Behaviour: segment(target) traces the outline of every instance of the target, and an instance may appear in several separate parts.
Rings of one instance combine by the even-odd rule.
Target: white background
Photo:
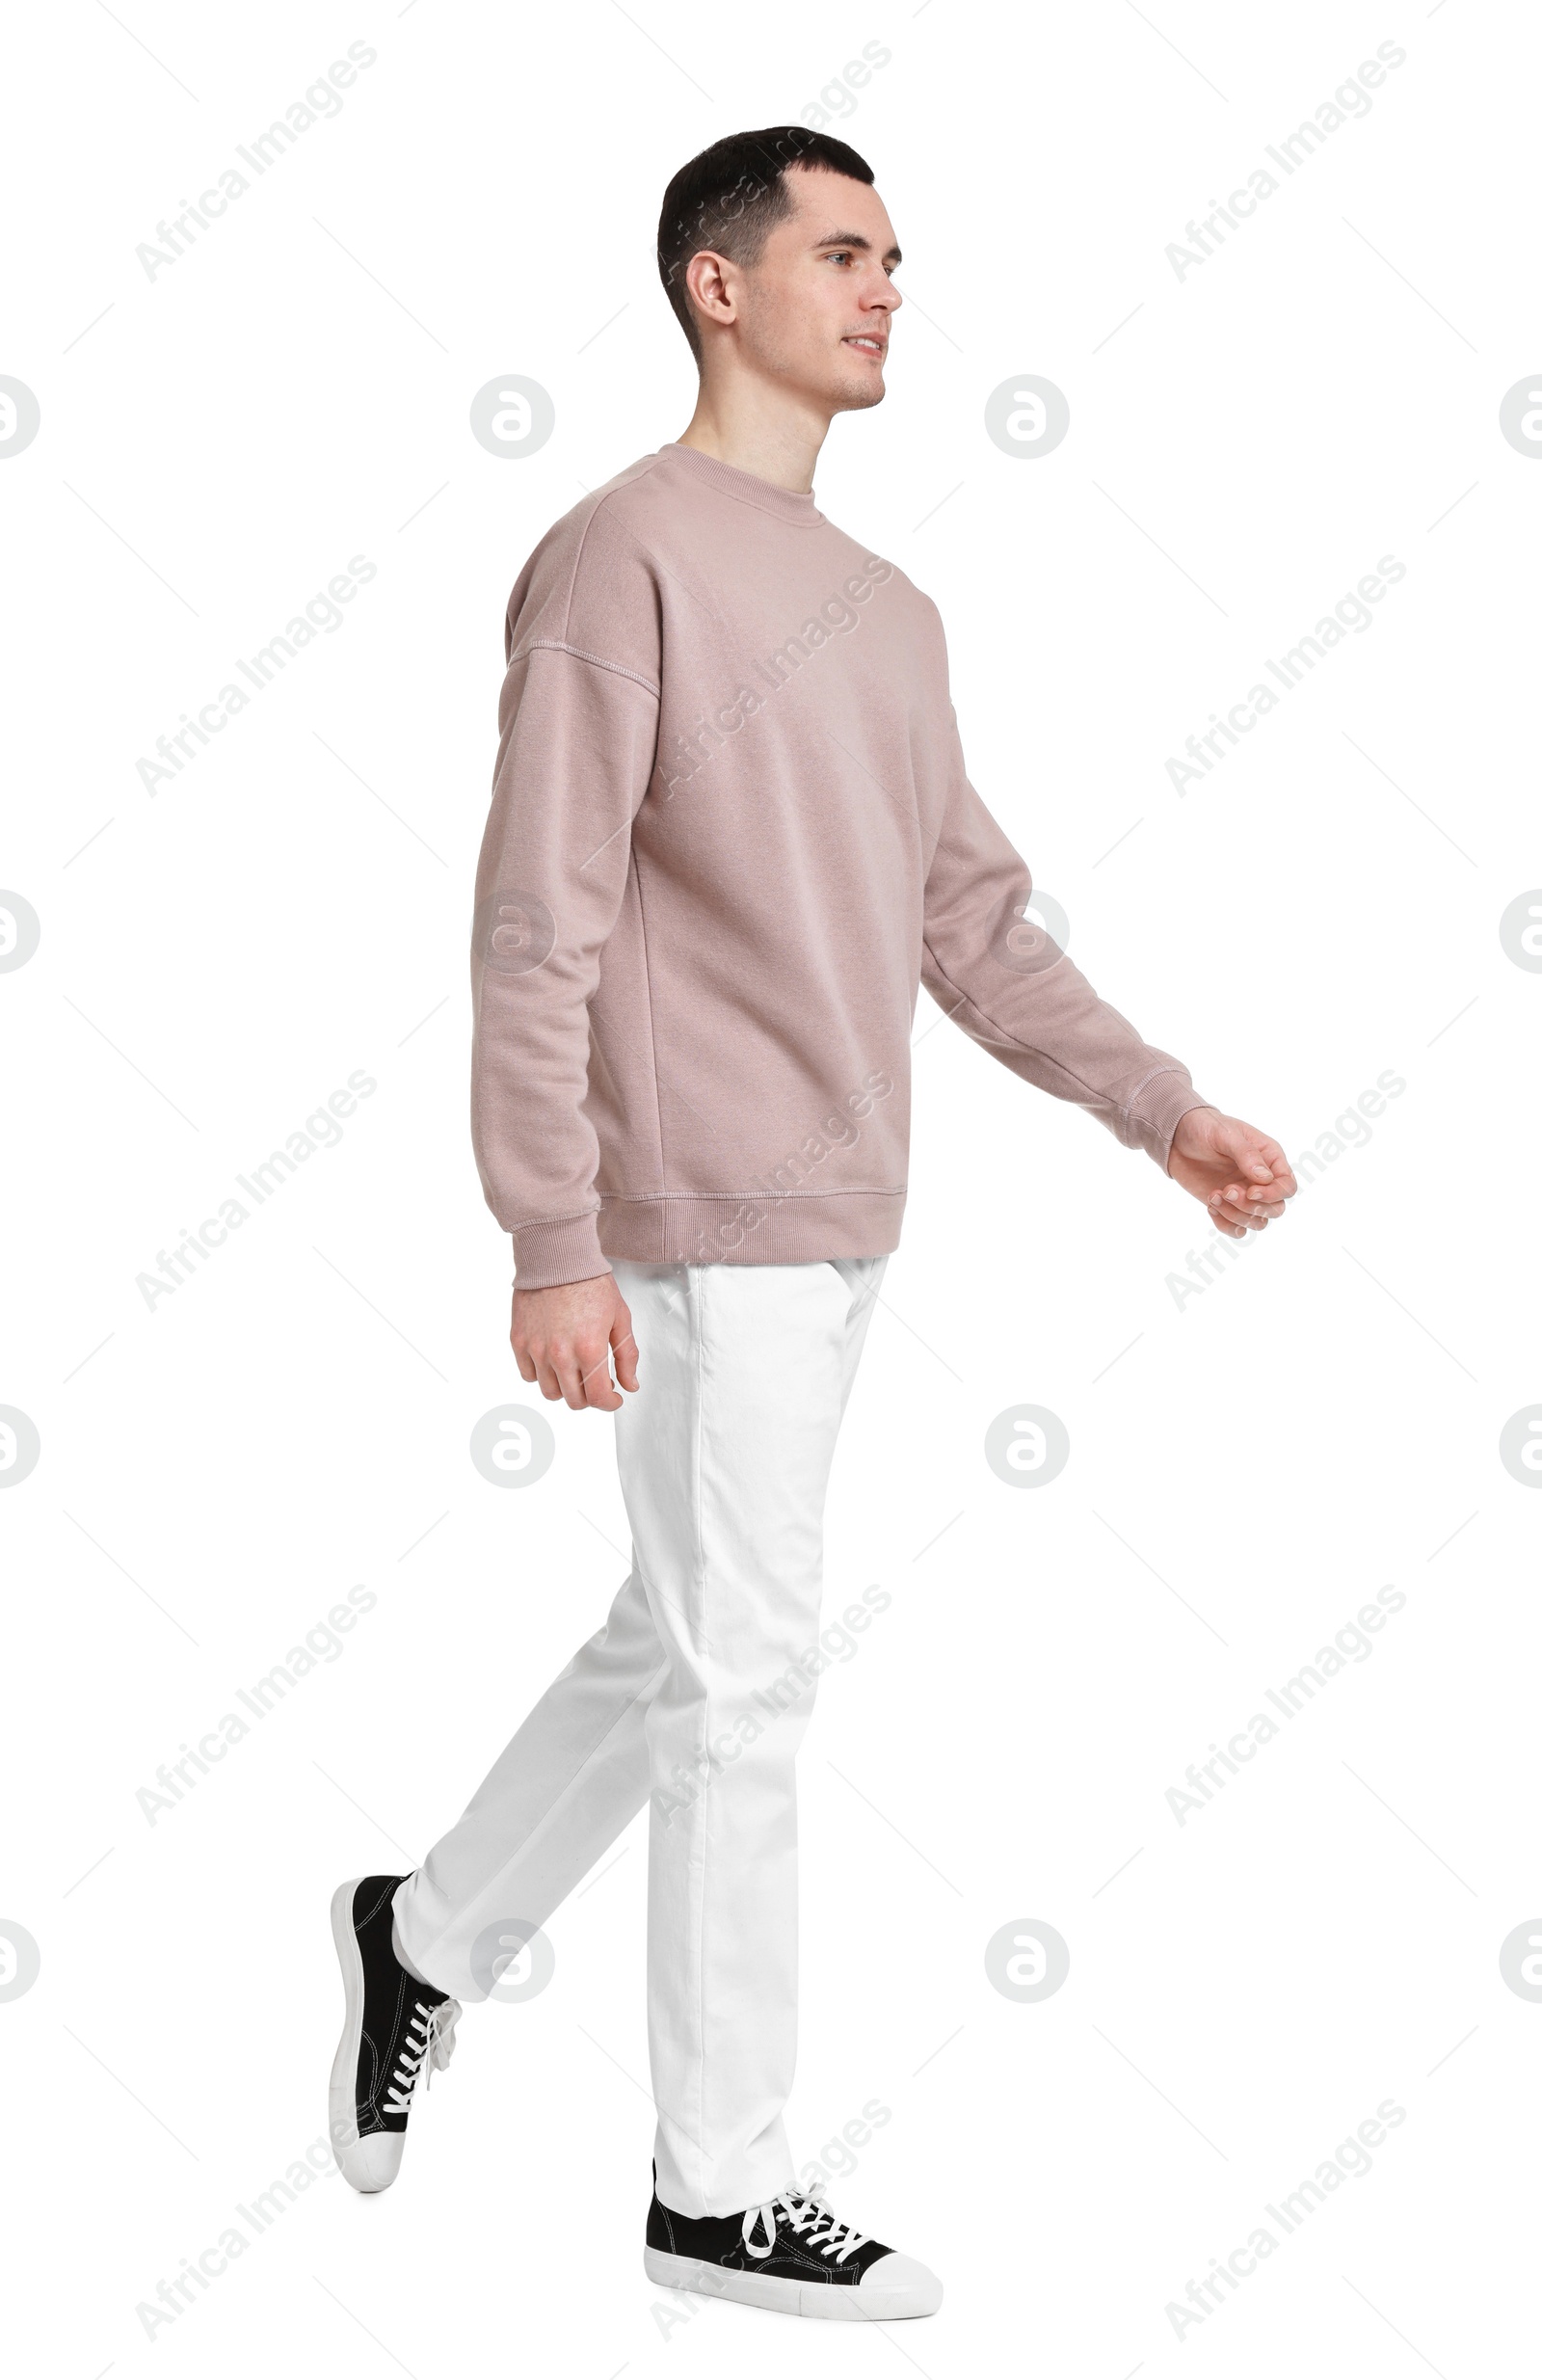
[[[1501,1427],[1537,1396],[1533,1083],[1540,980],[1501,949],[1500,914],[1541,879],[1532,729],[1539,472],[1499,434],[1501,397],[1534,370],[1537,26],[1519,6],[907,8],[342,6],[62,5],[13,21],[4,139],[10,289],[1,367],[38,394],[41,432],[5,464],[8,828],[0,875],[41,918],[38,955],[1,979],[14,1168],[0,1396],[41,1431],[39,1466],[6,1495],[5,1917],[40,1945],[39,1981],[7,2003],[9,2351],[30,2372],[665,2372],[922,2371],[1493,2374],[1534,2334],[1539,2007],[1505,1986],[1499,1945],[1538,1912],[1535,1500],[1498,1459]],[[466,927],[493,754],[504,599],[534,540],[584,492],[684,428],[695,383],[651,252],[665,179],[726,131],[796,119],[871,40],[891,54],[831,124],[871,161],[907,257],[885,406],[837,423],[815,478],[820,507],[940,601],[971,777],[1070,920],[1077,962],[1215,1100],[1306,1152],[1386,1069],[1407,1087],[1263,1239],[1182,1303],[1170,1283],[1212,1239],[1200,1209],[1082,1115],[1029,1092],[920,1003],[910,1206],[838,1452],[828,1522],[829,1606],[877,1580],[894,1602],[821,1691],[802,1764],[804,2028],[792,2137],[807,2160],[872,2098],[891,2111],[833,2203],[944,2277],[942,2314],[875,2337],[662,2297],[640,2269],[648,2167],[641,1822],[551,1927],[556,1977],[533,2001],[469,2010],[386,2197],[321,2179],[153,2339],[135,2311],[320,2138],[340,1999],[326,1903],[340,1877],[416,1861],[620,1584],[626,1543],[606,1420],[551,1406],[558,1458],[534,1488],[500,1493],[469,1462],[471,1426],[519,1384],[507,1349],[508,1249],[484,1207],[468,1146]],[[274,685],[153,797],[135,766],[358,553],[378,575]],[[135,1797],[359,1581],[379,1597],[345,1645],[153,1826]],[[379,1083],[342,1134],[153,1311],[135,1282],[358,1068]],[[1407,575],[1250,737],[1180,798],[1164,765],[1388,554]],[[1180,1827],[1166,1793],[1389,1582],[1407,1605],[1240,1776]],[[357,40],[378,54],[348,94],[178,260],[148,278],[134,252]],[[1405,63],[1210,259],[1179,279],[1164,253],[1388,40]],[[551,392],[556,434],[523,461],[489,455],[466,425],[475,390],[514,371]],[[990,391],[1028,371],[1065,389],[1072,431],[1053,456],[1004,455],[982,427]],[[1029,1493],[986,1467],[987,1425],[1024,1401],[1064,1418],[1071,1463]],[[984,1945],[1015,1919],[1053,1925],[1071,1945],[1066,1985],[1027,2006],[992,1988]],[[1294,2233],[1264,2215],[1390,2098],[1405,2120]],[[1164,2308],[1265,2222],[1277,2252],[1180,2340]]]

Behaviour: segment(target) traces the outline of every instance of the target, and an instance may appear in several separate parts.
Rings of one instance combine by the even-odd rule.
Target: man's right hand
[[[608,1356],[614,1350],[616,1379],[629,1393],[638,1387],[632,1318],[612,1272],[576,1282],[537,1290],[514,1290],[510,1338],[522,1378],[538,1383],[546,1400],[564,1399],[572,1409],[618,1410],[623,1403],[611,1381]]]

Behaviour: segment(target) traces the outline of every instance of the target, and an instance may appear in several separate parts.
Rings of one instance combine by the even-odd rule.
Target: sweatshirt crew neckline
[[[659,458],[674,461],[705,487],[715,488],[725,495],[753,506],[798,526],[814,526],[825,520],[815,505],[813,492],[790,491],[675,441],[658,449]]]

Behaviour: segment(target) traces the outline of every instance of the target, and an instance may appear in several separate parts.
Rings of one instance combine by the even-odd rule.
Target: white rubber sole
[[[810,2283],[722,2267],[645,2246],[644,2264],[649,2278],[661,2286],[802,2317],[872,2322],[921,2317],[936,2313],[943,2300],[942,2283],[913,2260],[895,2255],[869,2269],[881,2274],[886,2260],[900,2268],[895,2286],[884,2286],[870,2280],[853,2286],[837,2284]]]

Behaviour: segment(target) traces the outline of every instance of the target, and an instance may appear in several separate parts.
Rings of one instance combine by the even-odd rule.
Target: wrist
[[[1174,1123],[1168,1155],[1167,1171],[1171,1174],[1171,1160],[1174,1155],[1189,1156],[1198,1152],[1193,1145],[1194,1134],[1185,1130],[1194,1118],[1204,1114],[1213,1114],[1221,1112],[1210,1102],[1195,1101],[1183,1110]]]

